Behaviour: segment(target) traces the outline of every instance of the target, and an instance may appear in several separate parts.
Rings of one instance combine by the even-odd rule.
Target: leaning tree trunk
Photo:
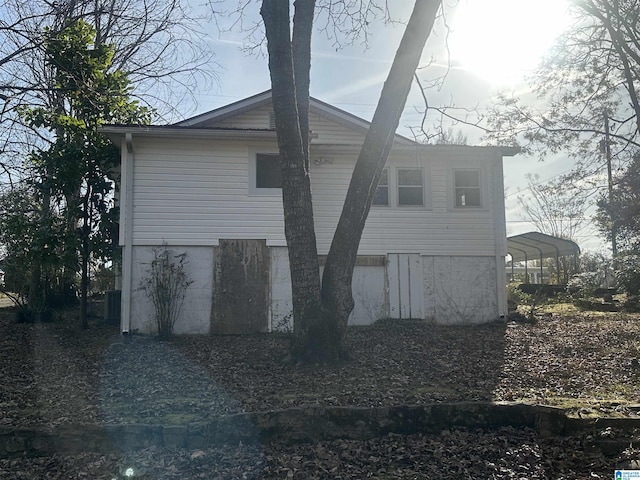
[[[373,118],[357,160],[342,211],[331,245],[324,271],[322,285],[322,297],[325,314],[330,322],[338,349],[342,345],[347,326],[347,322],[354,305],[352,294],[352,277],[360,240],[380,176],[392,147],[395,135],[425,43],[431,31],[441,4],[440,0],[417,0],[385,83]]]

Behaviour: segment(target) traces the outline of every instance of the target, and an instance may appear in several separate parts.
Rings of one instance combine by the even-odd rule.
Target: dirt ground
[[[640,393],[638,361],[640,345],[640,318],[623,314],[555,316],[542,317],[536,324],[499,323],[474,326],[438,326],[422,321],[382,321],[371,327],[351,328],[347,341],[353,360],[339,365],[294,366],[284,363],[289,339],[284,335],[181,337],[167,344],[142,335],[123,340],[116,328],[94,320],[89,331],[78,331],[74,311],[61,314],[50,324],[14,324],[12,310],[0,309],[0,426],[55,425],[70,423],[121,423],[188,424],[201,422],[219,415],[243,411],[261,411],[307,405],[378,406],[476,400],[505,400],[557,405],[578,416],[637,416]],[[634,444],[610,457],[591,449],[589,438],[539,438],[535,432],[525,430],[471,431],[456,429],[437,435],[389,436],[365,442],[337,441],[303,445],[242,445],[232,448],[189,451],[157,449],[108,455],[88,454],[30,459],[0,460],[0,478],[307,478],[439,478],[435,475],[464,478],[612,478],[614,469],[640,458]],[[597,435],[616,435],[609,431]]]

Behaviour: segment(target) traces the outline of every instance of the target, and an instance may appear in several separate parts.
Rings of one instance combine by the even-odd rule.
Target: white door
[[[389,288],[389,309],[390,317],[398,319],[419,318],[424,318],[424,278],[422,260],[421,254],[388,254],[387,271],[387,276]]]

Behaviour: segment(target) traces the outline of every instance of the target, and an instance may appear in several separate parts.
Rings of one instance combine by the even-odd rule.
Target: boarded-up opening
[[[214,255],[214,282],[211,332],[215,334],[242,334],[268,331],[269,256],[265,240],[229,240],[221,239]]]

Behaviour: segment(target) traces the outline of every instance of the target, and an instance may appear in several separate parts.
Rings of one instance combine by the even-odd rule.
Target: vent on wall
[[[276,128],[275,121],[275,116],[274,112],[269,112],[269,129],[274,129]]]

